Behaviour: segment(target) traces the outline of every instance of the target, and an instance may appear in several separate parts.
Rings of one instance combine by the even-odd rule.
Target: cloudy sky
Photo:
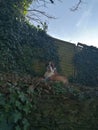
[[[83,0],[83,1],[78,10],[73,12],[70,9],[75,6],[75,4],[79,1],[77,0],[62,0],[62,2],[59,2],[55,1],[55,4],[51,5],[51,4],[46,7],[45,10],[49,15],[56,17],[56,19],[53,19],[49,20],[45,19],[48,25],[48,31],[47,33],[52,36],[56,38],[61,39],[65,41],[68,41],[77,44],[79,42],[89,45],[92,45],[98,47],[98,12],[98,0]]]

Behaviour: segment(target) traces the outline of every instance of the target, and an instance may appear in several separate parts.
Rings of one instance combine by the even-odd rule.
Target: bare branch
[[[34,21],[39,24],[42,23],[40,21],[42,20],[38,18],[32,18],[34,17],[27,16],[27,18],[33,21]]]
[[[36,0],[36,2],[35,0],[33,4],[32,2],[32,4],[29,8],[28,10],[24,10],[28,12],[27,16],[26,14],[27,19],[33,22],[34,21],[36,21],[38,23],[42,23],[42,19],[45,19],[42,17],[45,17],[47,19],[57,19],[55,17],[50,15],[45,11],[41,10],[44,8],[47,8],[47,5],[50,4],[54,4],[55,0]],[[60,1],[62,0],[57,0]]]
[[[51,19],[55,19],[55,17],[51,16],[49,16],[46,12],[35,9],[31,9],[31,10],[26,10],[30,12],[31,11],[31,12],[35,12],[40,14],[46,17]]]
[[[82,2],[82,0],[79,0],[77,4],[70,9],[71,11],[75,11],[78,10],[79,7]]]

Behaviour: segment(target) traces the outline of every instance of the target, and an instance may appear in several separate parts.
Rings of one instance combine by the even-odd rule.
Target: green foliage
[[[8,93],[7,97],[6,94],[2,94],[1,92],[0,97],[0,101],[3,101],[1,102],[0,103],[0,109],[1,113],[0,120],[0,124],[1,124],[5,123],[6,127],[11,126],[10,129],[21,130],[26,130],[28,129],[30,124],[29,125],[28,116],[31,112],[32,105],[30,100],[28,92],[24,91],[26,92],[24,92],[15,86],[11,84],[7,84],[7,87],[9,87],[8,89]],[[2,130],[4,129],[5,130],[5,126],[1,128],[3,129]]]
[[[28,7],[32,0],[1,0],[0,3],[1,7],[0,20],[0,72],[5,72],[9,74],[15,73],[15,74],[19,73],[22,75],[26,74],[26,78],[22,80],[22,78],[18,77],[18,81],[14,79],[12,74],[13,83],[8,74],[5,79],[0,73],[0,129],[3,130],[45,130],[88,130],[92,129],[97,130],[98,128],[97,124],[98,114],[97,115],[98,107],[98,102],[95,96],[94,98],[95,92],[85,92],[68,86],[66,87],[60,83],[50,83],[46,85],[46,83],[42,83],[37,80],[32,79],[27,81],[27,74],[38,75],[35,68],[41,67],[41,65],[45,67],[44,65],[38,63],[43,63],[45,64],[51,60],[58,64],[59,60],[58,55],[62,51],[64,46],[62,46],[60,51],[58,51],[59,44],[56,47],[55,40],[48,36],[44,31],[29,24],[25,19],[26,11]],[[70,56],[72,59],[74,52],[74,45],[70,46],[73,51]],[[65,53],[60,55],[60,59],[62,59]],[[66,60],[67,57],[65,56],[61,63]],[[72,65],[71,61],[67,62]],[[67,54],[70,50],[66,50]],[[96,52],[94,52],[96,57],[97,58]],[[86,54],[90,54],[91,57],[91,52]],[[93,63],[96,63],[95,59]],[[73,68],[70,72],[72,73]],[[53,3],[52,0],[49,1]],[[68,57],[67,61],[70,59]],[[95,72],[94,75],[95,77]]]
[[[55,95],[66,95],[67,91],[65,88],[66,87],[62,84],[64,83],[58,82],[52,84],[53,90]]]
[[[32,74],[32,76],[37,75],[36,68],[33,68],[35,61],[36,59],[39,63],[41,61],[44,65],[39,68],[44,68],[39,74],[41,75],[45,69],[45,64],[50,60],[58,61],[58,57],[55,45],[54,45],[53,41],[45,32],[40,29],[37,28],[32,25],[29,24],[25,19],[24,10],[25,12],[32,0],[20,0],[16,1],[11,0],[7,1],[1,1],[2,7],[1,6],[0,21],[0,71],[11,72],[15,72],[23,74],[23,73]]]
[[[87,47],[83,47],[83,49],[77,53],[76,54],[74,59],[75,59],[76,75],[76,80],[80,83],[84,84],[85,85],[89,85],[93,86],[98,85],[98,49],[94,47],[90,46],[92,47],[85,46]]]
[[[19,80],[17,81],[12,82],[8,82],[8,76],[6,80],[3,77],[4,81],[6,82],[3,82],[3,80],[0,80],[0,86],[1,84],[0,91],[0,129],[5,130],[14,130],[12,129],[19,130],[28,130],[32,129],[39,130],[49,130],[54,129],[59,130],[63,130],[67,129],[72,130],[70,129],[77,130],[87,130],[92,129],[97,130],[98,128],[97,124],[98,114],[97,115],[98,108],[98,104],[96,94],[96,90],[88,88],[77,86],[67,86],[65,87],[62,83],[58,82],[48,82],[47,84],[43,82],[39,82],[39,80],[37,79],[26,80],[27,76],[26,79],[19,77]],[[93,91],[93,96],[92,94]]]

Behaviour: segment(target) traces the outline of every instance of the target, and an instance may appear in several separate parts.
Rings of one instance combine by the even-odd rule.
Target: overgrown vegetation
[[[49,130],[53,129],[60,130],[72,130],[70,129],[77,130],[97,130],[98,128],[97,124],[98,114],[97,115],[98,107],[97,96],[96,89],[92,89],[84,87],[74,86],[69,86],[65,87],[62,83],[52,82],[45,83],[39,79],[30,79],[30,77],[16,77],[19,79],[11,81],[10,77],[6,79],[7,78],[2,77],[0,81],[0,116],[0,129],[5,130],[35,130]]]
[[[98,86],[98,50],[97,48],[92,46],[87,46],[85,45],[79,49],[75,56],[74,61],[76,69],[76,78],[75,80],[80,83],[86,85],[94,86]]]
[[[49,60],[53,60],[54,62],[58,63],[58,55],[56,50],[57,50],[53,40],[45,33],[45,31],[39,28],[34,27],[34,26],[29,24],[27,20],[25,20],[25,15],[24,11],[25,11],[32,0],[28,1],[23,0],[19,1],[15,1],[9,0],[11,1],[1,1],[1,5],[0,22],[0,71],[12,73],[11,72],[19,73],[23,73],[32,74],[32,76],[43,73],[43,67],[45,70],[45,65]],[[40,62],[44,64],[40,64],[41,72],[37,72],[35,66],[36,61],[39,65],[39,61]]]
[[[33,0],[1,0],[0,3],[0,65],[0,130],[91,130],[97,130],[98,128],[97,121],[98,123],[98,104],[97,100],[98,96],[98,87],[91,88],[84,86],[69,85],[65,87],[63,83],[57,82],[44,82],[39,78],[33,76],[43,75],[45,64],[52,60],[56,63],[57,67],[59,67],[59,61],[62,64],[64,60],[68,61],[68,65],[64,63],[61,67],[67,67],[65,68],[72,71],[67,73],[73,73],[73,66],[71,60],[67,59],[64,53],[60,53],[64,48],[69,56],[69,52],[62,44],[61,50],[57,48],[61,45],[56,45],[56,40],[48,36],[44,30],[37,28],[30,24],[25,18],[26,13],[28,7]],[[97,49],[93,48],[83,48],[83,50],[76,54],[76,64],[77,70],[76,80],[82,83],[87,85],[90,80],[90,84],[95,85],[98,83],[98,67],[98,63],[96,59],[98,59],[97,53],[98,53]],[[73,51],[69,57],[72,59],[74,54],[74,46],[72,45]],[[88,74],[89,70],[91,71],[92,75]],[[48,0],[52,3],[55,2],[52,0]],[[65,56],[62,60],[58,58],[63,58],[61,57]],[[67,68],[69,65],[70,64],[70,68]],[[64,68],[62,70],[65,72]],[[86,80],[86,76],[88,77]]]

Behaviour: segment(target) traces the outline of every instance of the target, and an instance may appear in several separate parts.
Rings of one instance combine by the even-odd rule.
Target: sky
[[[43,18],[43,19],[46,23],[47,21],[48,27],[47,33],[53,37],[59,39],[70,42],[76,44],[79,42],[88,45],[98,47],[98,35],[97,37],[98,31],[98,13],[97,15],[98,9],[98,0],[83,0],[83,1],[76,12],[75,10],[74,12],[70,10],[73,7],[77,4],[78,0],[62,0],[62,2],[57,1],[55,0],[55,3],[53,4],[48,4],[46,8],[44,8],[44,11],[46,11],[48,15],[55,17],[57,19],[49,19]],[[41,10],[43,10],[42,7]]]

